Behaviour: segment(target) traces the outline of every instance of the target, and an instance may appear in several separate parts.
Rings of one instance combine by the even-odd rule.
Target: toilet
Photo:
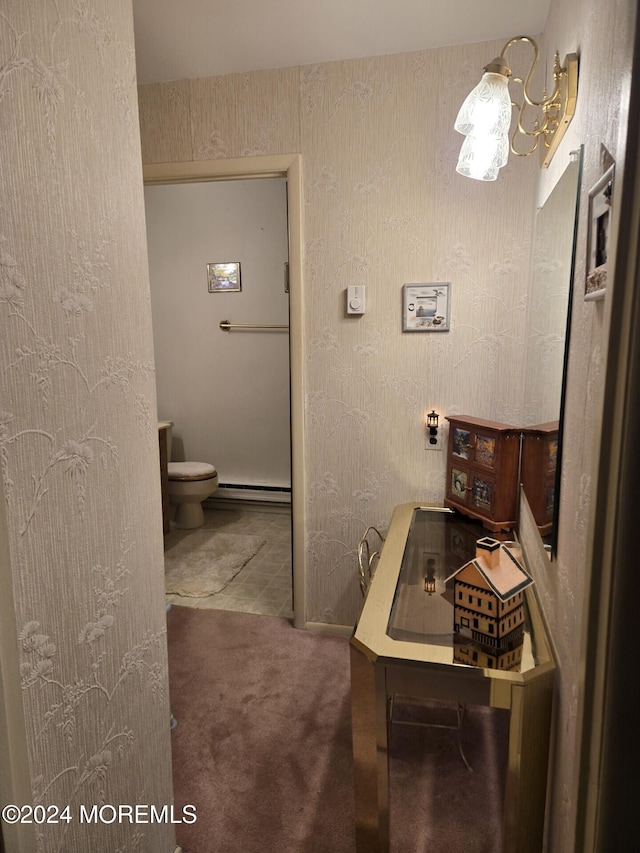
[[[216,491],[218,484],[218,475],[215,467],[209,463],[192,461],[176,462],[169,461],[168,466],[168,481],[169,501],[175,511],[174,520],[176,527],[182,529],[190,529],[202,526],[205,521],[202,505],[203,501]],[[169,430],[168,439],[168,456],[171,460],[171,430]]]

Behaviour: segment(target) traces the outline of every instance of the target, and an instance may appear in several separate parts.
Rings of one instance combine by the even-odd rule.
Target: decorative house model
[[[493,653],[514,649],[522,643],[525,614],[524,609],[524,590],[533,583],[533,579],[524,568],[514,550],[492,538],[486,537],[476,541],[476,557],[464,565],[448,578],[447,582],[453,581],[454,615],[454,635],[472,640]]]

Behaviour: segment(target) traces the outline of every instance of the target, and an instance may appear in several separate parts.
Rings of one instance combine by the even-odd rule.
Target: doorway
[[[194,530],[174,529],[165,536],[168,603],[292,617],[289,316],[286,178],[210,181],[144,187],[159,421],[172,423],[172,461],[198,460],[216,465],[219,486],[205,503],[205,527]],[[171,595],[184,581],[175,579],[175,571],[191,565],[196,576],[205,569],[197,555],[216,540],[230,550],[225,559],[244,563],[230,581],[227,564],[208,567],[198,596]],[[249,549],[240,561],[242,549]]]
[[[290,389],[290,435],[292,560],[294,625],[301,628],[306,626],[305,607],[304,513],[303,508],[303,412],[302,373],[302,313],[301,214],[301,155],[277,155],[234,160],[195,162],[144,166],[145,186],[257,178],[286,178],[286,198],[288,214],[289,263],[289,333]],[[215,329],[210,334],[232,334]],[[218,294],[212,294],[212,299],[219,298]]]

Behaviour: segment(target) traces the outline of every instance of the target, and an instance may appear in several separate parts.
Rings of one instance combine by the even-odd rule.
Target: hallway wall
[[[81,823],[79,805],[170,803],[172,794],[161,512],[155,389],[130,0],[111,0],[85,5],[69,0],[46,3],[4,0],[0,17],[0,390],[0,456],[4,488],[0,551],[0,597],[11,596],[18,636],[7,637],[7,622],[2,623],[3,662],[19,654],[22,695],[11,711],[23,715],[32,803],[70,808],[71,822],[33,826],[37,844],[23,847],[40,853],[133,850],[143,853],[174,853],[174,828],[171,824]],[[14,683],[4,685],[1,703],[12,699],[20,688]],[[19,738],[19,726],[9,721],[11,738]],[[3,679],[14,673],[3,665]]]
[[[576,781],[579,770],[577,740],[580,736],[580,709],[583,684],[580,669],[586,637],[584,625],[588,605],[592,502],[594,497],[600,418],[604,417],[605,431],[609,431],[606,413],[602,413],[602,385],[605,374],[608,328],[607,301],[584,302],[584,284],[586,272],[589,191],[603,173],[601,145],[617,160],[616,182],[619,187],[623,178],[621,158],[626,130],[627,99],[637,5],[635,0],[617,0],[606,5],[594,0],[552,0],[545,36],[547,56],[557,49],[561,58],[568,52],[578,51],[580,63],[578,99],[575,116],[548,171],[540,172],[539,200],[544,200],[559,177],[563,155],[584,143],[584,160],[579,216],[566,407],[566,437],[563,456],[557,560],[535,572],[537,589],[556,647],[558,662],[555,735],[556,746],[551,774],[553,793],[549,814],[549,851],[572,850],[576,816]]]
[[[311,619],[347,622],[353,609],[351,545],[365,520],[384,526],[395,503],[413,498],[440,503],[443,487],[441,459],[423,452],[417,424],[421,407],[509,420],[519,414],[502,354],[516,358],[519,327],[509,322],[522,307],[520,283],[525,281],[534,206],[544,202],[566,165],[571,150],[585,144],[567,403],[567,430],[561,494],[558,560],[535,567],[536,584],[558,653],[554,762],[550,772],[549,851],[571,851],[575,828],[582,648],[590,535],[590,510],[607,330],[606,303],[583,302],[589,189],[601,174],[601,143],[616,158],[625,124],[625,92],[628,81],[636,4],[629,0],[604,5],[594,0],[552,0],[542,56],[577,51],[581,60],[577,113],[549,169],[540,173],[535,157],[511,162],[494,186],[460,180],[454,171],[458,142],[451,130],[455,112],[479,68],[502,49],[499,43],[312,67],[139,87],[144,162],[222,158],[280,151],[302,151],[305,171],[306,287],[314,307],[306,325],[307,363],[309,449],[307,458],[310,577],[308,599]],[[452,334],[447,340],[435,335],[408,341],[399,331],[399,283],[440,278],[453,281]],[[365,323],[346,321],[340,315],[340,287],[345,279],[370,286],[372,310]]]
[[[433,407],[443,415],[461,413],[518,422],[522,408],[524,329],[537,162],[532,158],[513,160],[495,184],[482,184],[457,176],[455,165],[462,138],[451,129],[458,109],[479,71],[503,44],[491,42],[408,54],[138,87],[144,164],[302,152],[304,188],[304,353],[306,460],[306,617],[310,622],[353,624],[360,602],[355,548],[367,523],[386,528],[395,504],[412,499],[441,505],[444,493],[445,453],[425,451],[424,417]],[[402,284],[430,281],[451,281],[451,332],[402,333]],[[345,316],[345,288],[350,284],[367,286],[367,313],[361,318]]]

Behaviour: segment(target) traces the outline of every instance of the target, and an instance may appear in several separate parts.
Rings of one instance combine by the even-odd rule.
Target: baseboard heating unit
[[[265,503],[278,503],[291,504],[291,488],[279,486],[253,485],[219,483],[217,491],[207,500],[212,503],[229,500]]]

